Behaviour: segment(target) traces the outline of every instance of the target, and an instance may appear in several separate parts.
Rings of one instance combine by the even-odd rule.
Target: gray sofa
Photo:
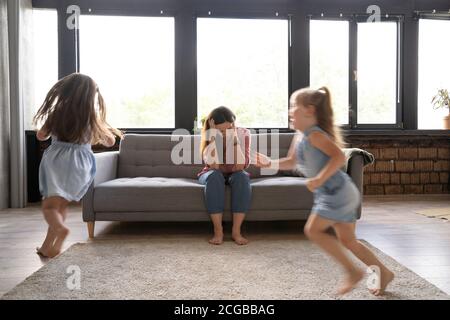
[[[197,174],[202,168],[202,164],[173,164],[171,160],[171,150],[179,141],[173,141],[172,135],[141,135],[127,134],[122,141],[118,152],[95,153],[97,164],[97,173],[94,181],[82,201],[83,219],[88,225],[89,237],[93,238],[95,221],[210,221],[204,203],[204,186],[198,183]],[[305,179],[292,172],[280,172],[276,175],[262,176],[259,168],[252,166],[246,170],[251,173],[252,196],[251,209],[246,219],[251,221],[286,220],[305,220],[309,215],[313,202],[313,195],[306,188]],[[364,164],[362,155],[354,155],[349,159],[346,169],[358,188],[362,191],[363,168]],[[269,151],[272,138],[279,138],[279,157],[286,155],[294,135],[290,133],[274,135],[270,134],[252,135],[252,144],[259,138],[266,138]],[[200,135],[178,137],[186,138],[192,149],[191,160],[198,151]],[[228,222],[231,218],[230,207],[230,191],[227,186],[224,220]]]

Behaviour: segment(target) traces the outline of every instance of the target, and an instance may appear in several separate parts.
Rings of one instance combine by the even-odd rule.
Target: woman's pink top
[[[242,151],[245,157],[245,168],[248,168],[250,164],[250,130],[243,128],[237,128],[237,133],[241,148],[245,148]],[[226,144],[224,144],[223,149],[223,161],[225,164],[222,164],[219,166],[219,170],[226,174],[230,174],[236,171],[234,168],[234,164],[226,164],[226,149]],[[207,172],[211,169],[207,164],[198,175],[199,176]],[[206,163],[205,159],[202,160]]]

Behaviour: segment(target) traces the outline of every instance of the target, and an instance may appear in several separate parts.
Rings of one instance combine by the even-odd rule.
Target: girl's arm
[[[41,128],[41,129],[37,131],[36,136],[39,141],[46,141],[49,137],[49,133],[43,128]]]
[[[266,168],[282,170],[290,170],[294,169],[297,164],[296,146],[301,136],[297,133],[292,140],[289,150],[286,157],[277,160],[273,160],[266,156],[260,153],[256,153],[257,161],[256,166]]]
[[[334,174],[343,166],[346,160],[344,153],[341,150],[329,137],[324,134],[320,132],[314,132],[309,136],[309,140],[312,145],[320,150],[325,154],[330,157],[330,159],[323,169],[319,173],[316,177],[309,179],[308,184],[308,188],[312,191],[322,185]]]
[[[99,143],[107,147],[111,147],[115,145],[116,141],[116,140],[115,136],[111,133],[107,133]]]

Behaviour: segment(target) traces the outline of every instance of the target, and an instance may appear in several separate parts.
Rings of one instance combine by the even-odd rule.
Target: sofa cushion
[[[255,179],[251,180],[252,189],[253,193],[252,198],[252,209],[261,210],[287,210],[310,209],[313,204],[313,195],[307,188],[305,183],[306,179],[298,177],[268,177]]]
[[[172,211],[202,211],[206,213],[204,201],[204,186],[194,179],[153,177],[154,178],[139,177],[135,178],[120,178],[102,183],[95,187],[94,212],[120,212],[159,211],[163,212]],[[252,210],[294,210],[311,208],[313,199],[311,193],[307,190],[304,179],[296,177],[276,177],[257,178],[251,180],[252,188]],[[225,210],[230,211],[230,187],[226,187],[226,195]]]
[[[154,177],[181,178],[195,179],[204,166],[201,162],[199,155],[199,149],[200,137],[192,136],[151,135],[126,134],[121,142],[119,154],[118,178]],[[178,164],[174,164],[172,160],[172,151],[179,141],[184,141],[189,148],[190,154],[187,154],[188,163]]]
[[[103,212],[110,212],[157,211],[190,211],[205,210],[203,200],[203,186],[197,180],[184,178],[144,177],[138,177],[134,178],[120,178],[102,183],[95,187],[94,206],[94,211]]]

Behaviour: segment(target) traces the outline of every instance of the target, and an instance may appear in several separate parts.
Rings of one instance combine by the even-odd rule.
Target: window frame
[[[34,87],[33,94],[33,102],[34,106],[26,106],[24,112],[24,128],[32,130],[32,124],[27,121],[31,119],[43,102],[47,92],[45,92],[41,100],[37,100],[36,92]],[[45,12],[55,14],[56,21],[56,28],[55,32],[56,36],[56,45],[57,51],[59,46],[58,25],[58,10],[55,8],[32,7],[33,12],[30,14],[34,15],[35,11]],[[56,51],[56,74],[53,76],[57,79],[55,80],[59,79],[59,73],[58,75],[59,69],[58,65],[59,63],[59,55]],[[36,70],[33,65],[33,82],[36,77]],[[33,64],[35,61],[36,53],[34,50],[32,56]],[[34,36],[35,28],[33,28],[33,36],[32,41],[35,46],[35,41]],[[33,15],[33,23],[35,22],[34,17]],[[28,114],[31,110],[32,114]],[[52,83],[50,86],[54,84]]]
[[[209,10],[216,16],[249,18],[254,17],[266,18],[273,15],[277,12],[291,16],[290,53],[289,81],[291,90],[309,86],[309,18],[313,13],[315,17],[324,18],[333,16],[337,19],[358,16],[368,16],[354,14],[365,10],[365,4],[348,4],[343,8],[335,6],[332,0],[328,0],[322,3],[316,3],[312,1],[302,2],[287,0],[281,3],[277,0],[268,0],[255,6],[256,1],[243,2],[235,1],[231,4],[226,0],[210,2],[189,2],[187,5],[186,0],[157,0],[149,2],[142,0],[133,1],[133,4],[122,2],[118,0],[105,1],[101,0],[75,0],[71,2],[56,0],[32,0],[32,8],[56,9],[58,13],[58,78],[77,71],[76,32],[66,28],[67,6],[74,4],[81,8],[82,14],[91,7],[95,14],[102,11],[120,15],[159,16],[162,9],[165,14],[175,15],[175,127],[187,129],[191,132],[197,106],[196,87],[196,68],[195,17],[200,14],[207,15]],[[401,45],[401,89],[403,128],[388,128],[378,125],[368,128],[360,126],[356,128],[344,127],[345,135],[360,134],[386,134],[401,135],[410,132],[432,133],[447,135],[449,130],[418,130],[418,17],[424,17],[438,19],[448,19],[448,13],[439,0],[431,0],[426,2],[397,4],[383,3],[383,13],[396,12],[404,17]],[[130,133],[144,133],[169,134],[174,130],[167,128],[158,129],[144,128],[138,129],[122,128]],[[281,129],[280,132],[293,132],[289,129]]]
[[[198,76],[197,71],[197,20],[199,18],[236,19],[251,20],[251,19],[278,20],[287,20],[288,26],[288,87],[286,112],[289,113],[289,96],[293,93],[292,78],[292,19],[293,15],[289,13],[283,13],[277,12],[274,14],[270,15],[262,13],[245,13],[215,12],[211,12],[197,11],[194,17],[195,23],[195,57],[196,61],[195,76],[195,90],[198,101],[198,88],[197,83]],[[276,130],[280,132],[288,132],[292,131],[289,127],[289,122],[286,127],[270,128],[248,128],[257,132],[267,130],[267,131]],[[198,102],[196,101],[195,117],[198,117],[197,113],[198,107]]]
[[[352,78],[353,62],[353,54],[352,27],[353,15],[332,16],[312,15],[308,15],[308,21],[309,25],[312,20],[325,21],[347,21],[349,24],[349,48],[348,67],[349,65],[348,74],[348,81],[349,87],[348,92],[349,96],[348,107],[348,124],[342,124],[339,126],[343,129],[348,129],[352,128],[351,123],[352,104],[353,84]],[[309,31],[309,36],[310,34],[310,28]],[[309,67],[310,69],[310,62]]]
[[[158,15],[156,11],[144,12],[128,11],[113,9],[100,9],[90,10],[82,9],[79,16],[87,16],[91,15],[93,16],[116,17],[141,17],[152,18],[165,17],[174,19],[174,49],[176,44],[175,17],[176,11],[163,11],[163,13],[159,12]],[[174,127],[170,128],[159,127],[145,128],[119,128],[129,133],[133,132],[140,133],[151,131],[152,132],[171,132],[176,129],[177,108],[176,107],[176,55],[174,51],[174,81],[173,85],[175,102],[174,105]],[[76,72],[80,72],[81,68],[80,50],[81,39],[79,30],[82,28],[81,22],[76,32]]]
[[[358,23],[367,23],[369,15],[365,14],[353,14],[349,15],[333,15],[329,16],[315,15],[309,15],[309,21],[314,20],[345,21],[349,22],[349,85],[349,117],[348,125],[340,125],[344,130],[361,129],[367,129],[371,130],[378,129],[392,129],[394,130],[403,129],[403,121],[402,117],[403,111],[403,99],[402,95],[403,91],[403,44],[402,46],[404,27],[404,15],[390,15],[381,18],[381,22],[390,21],[397,22],[397,45],[396,96],[396,124],[390,124],[383,123],[373,124],[361,124],[357,122],[358,110],[358,103],[357,99],[358,91],[357,69],[358,45]],[[356,73],[356,81],[355,78],[355,71]]]
[[[418,20],[422,19],[439,20],[450,20],[450,10],[448,11],[434,12],[434,13],[431,11],[415,11],[414,16],[415,19]]]
[[[437,12],[433,11],[415,11],[414,16],[415,21],[416,19],[417,25],[417,56],[419,55],[420,48],[419,47],[420,43],[419,34],[420,19],[433,20],[450,21],[450,11],[443,11]],[[419,95],[419,87],[420,81],[418,76],[419,74],[419,65],[420,61],[418,56],[417,59],[417,84],[416,82],[417,92],[417,97],[416,112],[418,115],[419,109],[418,97]],[[417,120],[416,130],[421,132],[430,131],[440,131],[445,132],[449,130],[437,129],[418,129],[419,124]]]
[[[352,128],[383,129],[403,129],[403,120],[402,116],[403,112],[403,99],[402,95],[403,89],[403,44],[402,46],[404,27],[404,15],[390,15],[389,13],[388,17],[384,16],[380,17],[382,22],[397,22],[397,50],[396,91],[396,124],[385,124],[381,123],[377,124],[361,124],[357,122],[358,106],[352,115]],[[354,58],[354,66],[357,73],[357,58],[358,54],[357,49],[357,23],[368,23],[367,21],[368,15],[359,15],[355,17],[355,26],[356,26],[354,38],[355,45]],[[353,96],[352,98],[357,107],[358,105],[357,94],[358,80],[355,81]]]

